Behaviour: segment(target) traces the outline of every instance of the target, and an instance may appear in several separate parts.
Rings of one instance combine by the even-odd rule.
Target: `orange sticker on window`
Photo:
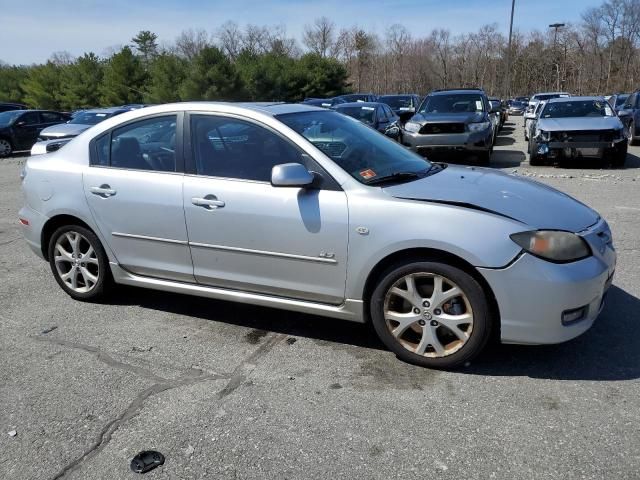
[[[362,178],[366,180],[373,178],[377,175],[374,170],[369,169],[365,169],[359,173]]]

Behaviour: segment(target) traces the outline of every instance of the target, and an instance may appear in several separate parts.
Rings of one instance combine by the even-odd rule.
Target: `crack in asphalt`
[[[200,370],[192,368],[179,378],[172,380],[161,377],[146,369],[122,362],[95,347],[55,338],[32,336],[35,340],[84,351],[93,355],[100,361],[111,367],[124,370],[156,382],[137,395],[123,412],[105,425],[94,442],[78,457],[65,465],[51,480],[60,480],[79,468],[83,462],[96,456],[108,445],[116,431],[125,423],[140,413],[146,400],[153,396],[166,391],[207,381],[215,380],[228,379],[227,384],[217,394],[217,400],[221,400],[235,391],[245,380],[257,366],[257,360],[264,356],[279,342],[287,336],[283,334],[276,334],[265,339],[263,343],[234,369],[230,375],[216,374],[207,374]]]

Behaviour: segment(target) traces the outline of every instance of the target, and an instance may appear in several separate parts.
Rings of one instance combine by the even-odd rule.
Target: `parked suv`
[[[484,91],[480,89],[453,89],[451,90],[437,90],[432,92],[424,99],[417,112],[404,126],[402,132],[402,143],[420,154],[431,157],[440,154],[450,155],[456,153],[474,156],[483,165],[489,165],[495,137],[495,128],[491,116],[498,112],[491,106]]]

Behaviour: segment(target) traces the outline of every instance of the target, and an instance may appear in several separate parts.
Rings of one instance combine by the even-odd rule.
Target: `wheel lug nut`
[[[420,312],[421,311],[417,308],[414,308],[413,311],[415,314],[419,314]]]
[[[440,309],[435,309],[434,312],[435,315],[440,315],[442,313]]]
[[[419,320],[418,322],[420,326],[423,326],[427,323],[423,320]]]
[[[436,327],[439,325],[437,321],[433,320],[430,322],[431,326]]]
[[[430,302],[428,301],[424,301],[423,304],[424,307],[426,308],[430,307]]]

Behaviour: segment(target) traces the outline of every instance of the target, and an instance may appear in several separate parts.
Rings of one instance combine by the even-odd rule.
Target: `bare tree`
[[[313,52],[323,57],[328,56],[333,50],[335,42],[335,24],[326,17],[323,16],[314,20],[314,23],[310,25],[305,25],[303,36],[303,42],[306,47]]]
[[[211,44],[209,37],[206,31],[201,29],[197,30],[189,29],[182,32],[177,38],[175,44],[175,51],[180,55],[187,59],[191,60],[202,50]]]

